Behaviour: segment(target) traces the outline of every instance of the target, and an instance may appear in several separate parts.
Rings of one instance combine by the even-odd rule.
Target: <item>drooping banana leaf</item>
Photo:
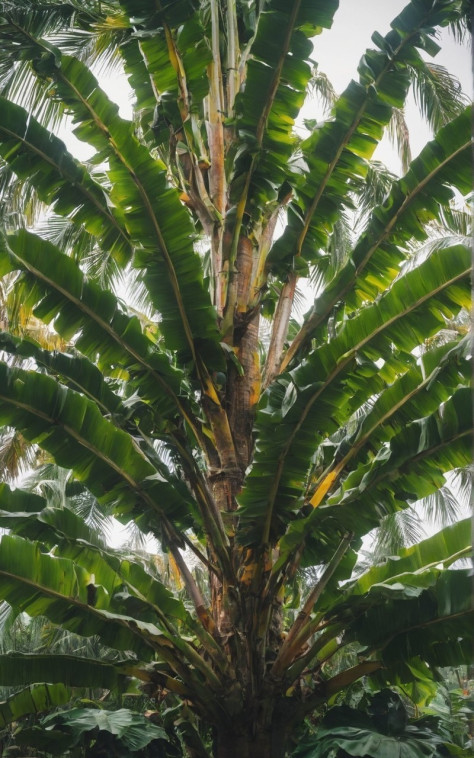
[[[420,575],[405,574],[402,583],[372,585],[365,597],[354,597],[349,613],[354,613],[354,620],[347,623],[346,639],[356,639],[362,644],[382,655],[388,666],[394,663],[408,662],[417,655],[430,665],[433,644],[452,641],[454,654],[459,656],[458,664],[466,663],[465,655],[468,649],[465,645],[455,645],[465,639],[468,643],[472,636],[472,623],[474,619],[474,611],[471,601],[471,580],[469,570],[461,569],[443,571],[432,569]],[[448,648],[440,646],[435,652],[433,664],[438,665],[452,665],[441,661],[442,650]]]
[[[240,499],[243,526],[252,522],[254,533],[262,528],[262,541],[267,541],[269,534],[281,532],[287,514],[301,506],[305,488],[305,479],[312,457],[325,435],[331,434],[348,421],[353,412],[354,382],[358,376],[365,378],[357,397],[360,404],[382,389],[376,371],[366,370],[366,361],[383,358],[389,366],[395,353],[396,362],[404,353],[410,358],[410,353],[421,341],[444,325],[443,314],[454,314],[469,301],[468,276],[469,265],[467,248],[457,246],[452,248],[438,251],[416,269],[399,278],[381,299],[363,309],[352,319],[347,320],[337,336],[329,343],[314,350],[298,368],[277,380],[267,393],[257,420],[257,448],[254,464]]]
[[[50,243],[31,233],[21,230],[15,234],[8,235],[6,251],[0,257],[0,264],[5,270],[19,268],[26,271],[32,285],[29,295],[30,304],[35,307],[35,314],[46,323],[54,319],[55,330],[67,340],[76,335],[75,348],[94,361],[99,353],[98,368],[107,372],[116,367],[129,371],[132,376],[137,378],[136,387],[147,400],[153,402],[157,415],[167,417],[183,407],[179,397],[185,374],[172,366],[168,355],[159,350],[153,342],[143,334],[139,319],[124,313],[116,296],[87,280],[79,268],[65,255]],[[183,415],[189,417],[189,411],[184,411]]]
[[[326,612],[336,605],[341,602],[341,598],[365,594],[373,585],[382,583],[393,584],[405,582],[405,574],[422,574],[427,570],[441,566],[447,568],[460,559],[467,557],[472,549],[469,519],[464,519],[457,523],[446,527],[434,535],[408,548],[401,549],[396,555],[389,556],[385,562],[374,566],[357,579],[344,583],[343,587],[337,585],[327,586],[318,600],[316,609],[318,613],[322,611]]]
[[[151,157],[147,149],[139,143],[133,133],[132,125],[117,115],[116,108],[99,87],[96,79],[79,60],[63,55],[60,68],[51,72],[55,79],[58,97],[73,111],[76,135],[104,152],[109,161],[110,169],[108,175],[112,185],[111,196],[112,202],[123,211],[128,232],[133,243],[137,245],[133,265],[141,269],[151,298],[162,317],[161,328],[167,347],[180,353],[183,359],[190,358],[195,360],[197,344],[204,357],[219,364],[218,335],[215,315],[203,282],[200,258],[193,248],[194,228],[187,210],[180,202],[178,191],[168,185],[166,166]]]
[[[155,623],[121,612],[119,598],[116,591],[113,596],[103,585],[95,583],[95,576],[81,566],[74,560],[45,553],[41,545],[14,535],[5,535],[0,542],[0,597],[16,608],[31,615],[44,615],[54,623],[83,636],[97,635],[103,643],[117,650],[128,650],[136,653],[139,657],[138,667],[156,655],[168,664],[195,693],[197,697],[205,700],[209,693],[209,687],[218,689],[221,685],[217,676],[197,654],[188,641],[170,630],[159,628],[166,613],[161,612],[155,616]],[[172,599],[168,590],[147,577],[149,586],[158,602],[169,603]],[[137,565],[130,570],[129,577],[139,581],[145,571]],[[172,606],[180,615],[179,603]],[[143,607],[143,603],[138,603],[138,611]],[[133,602],[129,607],[134,611]]]
[[[101,749],[100,743],[105,741],[107,750],[117,750],[131,756],[139,754],[151,743],[157,744],[154,740],[160,740],[160,746],[169,739],[164,729],[154,724],[145,716],[123,708],[112,711],[99,708],[75,708],[57,712],[45,717],[41,725],[23,729],[18,733],[17,742],[21,745],[27,745],[46,750],[54,755],[64,755],[78,745],[93,745],[93,749]],[[108,735],[102,741],[99,736]]]
[[[71,697],[70,687],[87,687],[107,689],[115,689],[120,686],[124,687],[127,674],[127,667],[133,666],[134,659],[114,663],[71,655],[62,655],[10,652],[0,656],[0,686],[13,686],[26,685],[32,681],[49,683],[39,686],[62,684],[70,699]],[[50,705],[37,710],[49,710]],[[43,694],[48,696],[47,688]]]
[[[417,158],[413,161],[407,174],[393,185],[383,205],[375,208],[367,227],[357,242],[346,264],[327,285],[306,316],[304,323],[283,361],[283,367],[287,366],[300,347],[311,338],[323,339],[327,329],[327,321],[333,310],[338,319],[361,305],[363,301],[372,300],[387,287],[400,272],[400,267],[407,258],[405,244],[414,238],[424,240],[427,234],[426,222],[432,219],[439,219],[442,209],[452,196],[451,186],[466,195],[471,189],[470,163],[468,157],[470,149],[470,109],[466,108],[462,114],[440,130],[432,142],[428,143]],[[344,308],[334,308],[344,302]]]
[[[29,686],[15,693],[0,703],[0,728],[4,729],[8,725],[16,722],[24,716],[44,712],[58,706],[67,704],[73,696],[72,690],[61,681],[55,684],[37,683]],[[1,670],[2,685],[6,684],[3,675],[4,666],[8,668],[7,656],[1,656]],[[52,663],[49,659],[50,671]],[[26,680],[31,681],[31,677]]]
[[[255,36],[250,47],[245,88],[236,101],[236,127],[242,147],[235,165],[232,192],[237,200],[241,196],[248,204],[250,214],[258,217],[263,203],[277,200],[279,187],[288,179],[288,162],[294,150],[295,142],[293,131],[294,122],[304,102],[306,89],[312,73],[309,60],[313,51],[313,45],[310,39],[332,25],[333,18],[338,6],[338,0],[326,0],[317,4],[301,0],[286,1],[272,0],[267,3],[259,17]]]
[[[122,217],[133,245],[138,247],[133,264],[141,269],[154,305],[162,315],[162,331],[168,348],[179,351],[183,359],[196,360],[197,345],[203,357],[218,366],[222,365],[215,314],[203,281],[200,258],[193,248],[194,228],[187,210],[181,203],[178,192],[168,184],[166,165],[150,156],[149,151],[136,139],[132,123],[120,118],[117,106],[109,100],[88,68],[76,58],[64,55],[48,42],[35,38],[17,23],[12,31],[7,23],[9,36],[14,35],[23,46],[23,57],[31,59],[38,76],[44,78],[56,98],[62,101],[72,115],[77,138],[88,142],[100,152],[102,160],[107,159],[110,167],[108,175],[112,187],[110,197]]]
[[[147,527],[161,530],[169,517],[176,524],[189,522],[191,501],[178,481],[171,484],[164,480],[126,433],[116,428],[112,422],[103,417],[95,404],[87,398],[59,384],[53,379],[45,375],[20,369],[12,369],[0,363],[0,418],[2,423],[15,426],[30,441],[37,442],[53,456],[59,465],[73,470],[77,479],[82,480],[100,502],[109,504],[117,515],[130,519],[133,515],[146,514]]]
[[[123,413],[122,400],[110,387],[106,382],[104,376],[94,363],[82,356],[47,350],[42,348],[31,339],[21,339],[6,332],[0,332],[0,350],[24,359],[33,358],[38,366],[45,367],[51,375],[58,377],[63,383],[67,380],[68,386],[82,393],[95,402],[104,414],[111,413]]]
[[[131,595],[149,605],[147,613],[154,607],[156,612],[164,614],[171,619],[185,620],[188,615],[182,603],[175,598],[170,590],[139,563],[129,557],[123,558],[104,546],[93,528],[88,526],[83,519],[67,507],[52,508],[45,499],[35,494],[19,489],[12,490],[8,485],[4,484],[0,486],[0,525],[9,529],[13,533],[27,539],[40,542],[51,550],[60,545],[61,556],[72,560],[94,577],[94,582],[107,590],[111,598],[119,590],[127,586]]]
[[[108,594],[103,588],[97,587],[93,598],[89,586],[93,583],[89,573],[69,560],[42,553],[40,545],[13,535],[4,535],[0,543],[0,596],[10,604],[31,615],[46,615],[50,620],[84,636],[98,635],[104,643],[117,649],[135,651],[145,660],[150,659],[160,646],[160,635],[157,626],[130,619],[107,611]]]
[[[356,468],[334,492],[329,498],[303,519],[294,521],[280,541],[280,558],[275,567],[284,563],[295,549],[304,541],[306,546],[305,562],[328,562],[335,551],[342,536],[349,531],[356,537],[365,534],[379,525],[386,516],[406,507],[417,500],[438,490],[445,483],[444,474],[456,468],[469,465],[471,454],[470,448],[471,426],[468,410],[470,403],[470,391],[466,388],[461,388],[432,415],[413,422],[393,437],[388,444],[383,446],[373,460]],[[443,422],[449,418],[449,426]]]
[[[366,175],[367,167],[366,159],[370,158],[391,117],[392,107],[402,107],[410,84],[410,66],[415,65],[419,57],[418,48],[436,52],[438,47],[432,40],[434,24],[446,25],[456,16],[457,10],[452,3],[445,2],[433,4],[428,0],[408,5],[392,23],[392,29],[385,38],[375,33],[372,39],[378,49],[366,51],[359,65],[359,82],[352,81],[338,100],[333,110],[333,117],[301,144],[302,153],[308,167],[297,190],[297,199],[289,205],[288,224],[284,233],[276,242],[269,257],[274,270],[283,274],[296,266],[305,270],[304,261],[315,262],[325,254],[329,234],[347,200],[348,190],[357,188],[357,182]]]
[[[147,77],[144,84],[140,83],[139,91],[143,93],[147,84],[152,88],[155,109],[153,128],[156,132],[163,131],[169,137],[169,125],[177,132],[186,130],[186,138],[190,136],[192,149],[192,136],[187,129],[187,121],[192,113],[197,113],[203,120],[202,103],[208,92],[207,67],[212,60],[212,55],[207,34],[193,4],[158,4],[161,11],[157,14],[157,3],[147,0],[140,2],[139,7],[132,0],[122,0],[120,4],[135,29],[134,38],[138,44]],[[136,77],[137,73],[130,65],[130,48],[124,52],[132,77]],[[157,142],[161,139],[157,133]]]
[[[132,248],[121,212],[107,203],[107,191],[94,181],[83,166],[68,152],[64,143],[46,129],[23,108],[0,96],[0,154],[17,176],[30,182],[34,187],[40,199],[49,204],[56,213],[66,216],[95,236],[102,248],[113,255],[122,266],[132,258]]]

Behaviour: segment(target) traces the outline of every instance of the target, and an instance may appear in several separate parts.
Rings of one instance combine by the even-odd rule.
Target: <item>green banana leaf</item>
[[[289,205],[288,224],[284,233],[274,244],[270,258],[275,273],[284,274],[295,265],[294,258],[313,263],[324,255],[330,232],[341,211],[348,203],[347,194],[350,189],[357,189],[357,181],[365,176],[367,169],[366,159],[370,158],[392,114],[392,109],[402,107],[411,81],[410,66],[415,66],[419,57],[418,49],[425,49],[432,40],[435,24],[446,25],[456,16],[456,9],[447,3],[433,5],[428,0],[408,5],[391,24],[392,29],[384,39],[378,34],[371,38],[378,50],[368,49],[359,64],[359,82],[352,81],[337,101],[333,110],[333,117],[301,144],[303,156],[309,170],[303,173],[297,192],[297,199]],[[304,272],[305,266],[297,260],[297,264]]]
[[[404,508],[422,497],[431,494],[445,483],[444,472],[469,465],[471,458],[471,423],[469,413],[471,394],[469,389],[462,388],[434,414],[414,422],[393,437],[387,445],[383,447],[372,462],[359,466],[328,499],[305,518],[291,523],[287,533],[280,539],[280,558],[275,568],[283,564],[299,544],[305,541],[307,566],[313,562],[325,562],[330,560],[344,534],[351,532],[355,537],[364,535],[379,525],[386,516]],[[443,424],[444,414],[452,420],[449,428]]]
[[[168,741],[168,737],[164,729],[154,724],[144,716],[124,708],[112,711],[96,708],[74,708],[69,710],[60,711],[43,719],[42,724],[19,732],[17,739],[18,744],[37,747],[57,755],[63,755],[79,743],[93,745],[96,749],[119,750],[121,755],[135,755],[155,740]]]
[[[5,268],[25,270],[27,279],[31,284],[29,299],[31,306],[35,306],[35,315],[47,323],[54,319],[54,328],[66,340],[75,335],[75,348],[91,359],[98,359],[98,368],[107,374],[119,367],[130,372],[134,388],[153,404],[158,416],[168,417],[182,409],[181,402],[178,398],[185,381],[184,373],[173,366],[168,355],[162,351],[143,333],[139,320],[124,313],[117,299],[111,292],[103,290],[94,283],[89,281],[75,264],[52,244],[29,232],[21,230],[6,240],[6,250],[1,262]]]
[[[294,344],[300,346],[310,338],[320,340],[326,337],[327,320],[336,304],[344,300],[344,308],[337,311],[338,320],[366,300],[371,300],[390,285],[406,258],[405,246],[411,239],[424,240],[427,234],[426,221],[439,218],[443,207],[452,195],[451,186],[466,195],[471,189],[470,165],[467,157],[470,149],[470,109],[466,108],[462,114],[440,130],[432,142],[428,143],[417,158],[413,161],[407,174],[394,183],[383,205],[374,209],[368,226],[358,240],[348,261],[327,285],[306,316],[302,329]]]
[[[317,729],[316,734],[304,739],[293,754],[294,758],[325,758],[329,755],[340,756],[358,756],[368,758],[431,758],[448,754],[442,749],[443,739],[435,731],[437,724],[436,719],[424,718],[408,722],[408,715],[399,695],[386,689],[372,696],[368,714],[345,705],[331,708]]]
[[[0,685],[5,686],[14,686],[25,685],[32,681],[49,683],[41,685],[46,688],[50,685],[62,684],[66,694],[71,698],[70,687],[85,687],[105,689],[123,689],[127,675],[126,670],[134,664],[133,658],[129,661],[122,661],[118,664],[71,655],[55,654],[39,654],[10,652],[0,655]],[[67,699],[61,702],[53,703],[37,710],[49,710],[53,704],[58,705],[65,703]],[[47,688],[40,696],[48,696]]]
[[[426,336],[437,331],[444,322],[442,314],[456,314],[469,300],[468,281],[468,248],[457,246],[436,252],[416,269],[401,276],[380,300],[364,308],[352,319],[347,320],[335,338],[313,351],[297,369],[274,382],[264,397],[257,421],[257,445],[254,463],[239,501],[243,527],[252,525],[252,540],[257,540],[259,530],[265,542],[269,535],[281,534],[289,513],[301,507],[307,473],[312,457],[326,435],[331,434],[347,421],[358,406],[380,391],[384,377],[377,365],[367,366],[367,362],[383,359],[390,369],[394,353],[396,363],[406,354],[411,361],[410,353]],[[354,406],[354,384],[356,380],[359,388]]]
[[[34,69],[40,77],[54,79],[53,85],[49,82],[50,90],[69,110],[76,125],[74,132],[78,138],[88,142],[100,152],[101,159],[109,162],[110,199],[124,223],[132,245],[136,248],[134,265],[141,269],[154,305],[162,315],[161,328],[168,349],[179,351],[183,360],[196,360],[196,349],[216,369],[223,365],[215,314],[203,281],[200,257],[193,249],[194,228],[187,210],[182,204],[177,190],[168,185],[166,165],[150,156],[149,152],[135,137],[133,124],[119,117],[117,106],[109,100],[88,68],[76,58],[62,54],[48,42],[35,38],[17,23],[13,29],[7,23],[9,39],[14,35],[23,49],[23,58],[32,60]],[[38,136],[43,139],[44,130],[39,129]],[[66,200],[72,189],[66,188]],[[60,206],[60,190],[57,201]],[[45,185],[51,186],[49,178]]]
[[[468,557],[472,547],[472,541],[468,519],[464,519],[456,524],[446,527],[436,534],[420,542],[415,546],[401,550],[395,555],[388,557],[384,563],[374,566],[356,580],[346,581],[341,585],[341,580],[349,577],[336,574],[333,581],[326,586],[317,602],[317,612],[329,612],[343,597],[358,596],[368,592],[373,585],[415,581],[411,574],[419,573],[422,582],[423,573],[434,567],[442,566],[447,568],[460,559]]]
[[[375,584],[394,582],[405,573],[412,573],[431,565],[441,564],[448,566],[461,557],[465,556],[471,548],[470,519],[464,519],[457,523],[446,527],[441,531],[409,548],[402,549],[396,556],[390,557],[382,564],[374,566],[349,586],[348,593],[356,595],[361,595],[365,593]]]
[[[68,151],[62,141],[48,131],[22,107],[0,96],[0,154],[19,178],[29,181],[34,186],[39,198],[50,205],[56,213],[66,216],[77,224],[82,225],[92,235],[97,238],[102,248],[113,256],[122,266],[131,260],[133,250],[125,226],[123,216],[117,208],[111,209],[107,201],[107,191],[91,178],[87,171]]]
[[[31,615],[45,615],[54,623],[83,636],[98,635],[103,643],[118,650],[129,650],[138,654],[142,660],[151,660],[160,649],[166,654],[167,644],[157,627],[153,624],[109,611],[111,599],[106,589],[94,583],[95,577],[72,560],[43,553],[40,545],[13,535],[4,535],[0,543],[0,574],[1,578],[0,597],[11,605]]]
[[[71,689],[62,683],[52,684],[41,684],[33,684],[13,694],[4,701],[0,702],[0,728],[3,729],[8,725],[18,721],[23,716],[44,712],[58,706],[65,705],[70,701],[73,695]]]
[[[147,524],[143,524],[144,531],[153,529],[160,533],[166,515],[178,524],[182,518],[186,524],[190,517],[190,505],[181,486],[167,483],[140,451],[128,434],[116,428],[112,422],[103,417],[95,404],[87,398],[61,385],[46,375],[20,369],[10,369],[6,364],[0,364],[0,420],[3,424],[16,426],[30,442],[37,442],[52,455],[58,464],[66,468],[72,468],[77,479],[85,484],[101,503],[108,504],[116,514],[129,520],[133,515],[147,514]]]
[[[158,18],[156,12],[156,3],[148,1],[137,3],[123,0],[120,4],[129,19],[129,23],[139,29],[135,33],[146,78],[144,83],[140,82],[139,90],[145,103],[150,101],[150,93],[153,98],[153,105],[157,105],[157,95],[159,99],[153,126],[157,142],[161,142],[161,129],[169,140],[169,125],[172,125],[176,132],[185,129],[187,141],[191,137],[184,116],[196,113],[203,119],[202,102],[208,93],[207,65],[213,60],[209,42],[210,35],[203,25],[192,4],[168,4],[163,7]],[[136,55],[132,67],[129,49],[125,54],[134,82],[137,76]],[[182,99],[185,91],[186,102],[180,106],[186,110],[181,114],[177,103]],[[177,73],[174,56],[179,57],[180,65]],[[154,83],[151,92],[147,90],[150,82]],[[191,141],[190,148],[195,147]]]
[[[112,598],[122,606],[128,596],[121,594],[119,602],[117,593],[127,588],[130,595],[130,602],[141,603],[141,616],[153,614],[154,621],[157,612],[168,619],[171,624],[171,619],[186,620],[189,616],[184,606],[163,583],[159,581],[137,561],[133,561],[130,557],[122,558],[111,549],[106,548],[94,529],[86,524],[82,518],[66,507],[54,508],[48,505],[47,500],[37,495],[19,489],[11,490],[5,483],[0,488],[0,525],[23,538],[40,542],[51,550],[58,546],[61,556],[73,561],[95,578],[93,583],[102,586]]]
[[[304,102],[307,86],[312,74],[310,61],[313,51],[313,45],[310,39],[331,26],[338,4],[338,0],[325,0],[317,4],[299,0],[284,2],[280,0],[270,0],[265,6],[259,17],[255,36],[250,47],[245,90],[236,99],[236,128],[242,148],[235,163],[232,181],[232,193],[237,199],[242,191],[246,192],[249,212],[257,221],[261,212],[262,204],[277,200],[279,188],[288,180],[288,162],[294,150],[295,142],[293,130],[295,120]],[[249,186],[245,191],[245,183],[250,181]]]
[[[400,582],[373,585],[365,596],[353,596],[335,610],[338,618],[346,617],[348,623],[344,635],[346,640],[356,640],[383,660],[387,667],[386,675],[390,674],[390,667],[394,665],[400,677],[404,663],[408,669],[411,661],[417,656],[427,663],[439,666],[468,664],[471,651],[469,651],[474,615],[470,594],[471,580],[470,571],[465,569],[450,569],[446,571],[432,568],[414,574],[403,574]],[[410,678],[417,678],[417,669],[411,669]],[[447,654],[447,658],[443,660],[443,653]]]
[[[107,383],[103,374],[96,365],[83,356],[52,351],[42,348],[32,340],[27,338],[22,339],[6,332],[0,331],[0,350],[23,359],[33,358],[36,364],[47,369],[49,374],[55,376],[61,381],[96,403],[103,413],[125,414],[122,398],[115,394]]]
[[[203,282],[200,258],[193,248],[194,228],[187,210],[180,202],[177,189],[169,187],[165,165],[151,157],[147,149],[139,143],[133,133],[132,125],[119,117],[116,112],[117,108],[108,99],[89,70],[77,59],[63,55],[59,71],[52,71],[56,80],[57,95],[73,112],[73,120],[80,125],[74,130],[77,137],[89,142],[107,155],[110,166],[108,175],[112,185],[110,196],[112,201],[124,214],[126,226],[132,242],[137,245],[133,265],[141,270],[151,298],[162,317],[160,327],[168,349],[177,350],[183,360],[196,358],[197,345],[205,360],[221,366],[216,317]],[[160,256],[155,255],[158,248]]]

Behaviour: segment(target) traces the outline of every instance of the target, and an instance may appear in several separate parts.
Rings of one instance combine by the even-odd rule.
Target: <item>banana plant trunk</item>
[[[272,724],[264,724],[257,716],[254,722],[242,725],[241,729],[217,731],[214,754],[215,758],[283,758],[285,751],[285,742],[279,729],[272,728]]]

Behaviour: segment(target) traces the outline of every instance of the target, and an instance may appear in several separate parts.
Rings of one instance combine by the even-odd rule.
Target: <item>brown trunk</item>
[[[245,736],[237,736],[232,733],[221,733],[218,736],[214,753],[214,758],[275,758],[271,750],[271,739],[270,735],[257,735],[255,739],[250,740]]]
[[[285,738],[280,728],[264,727],[258,724],[253,728],[244,726],[241,731],[227,730],[218,731],[216,737],[213,758],[283,758],[285,754]]]
[[[259,400],[261,379],[258,346],[258,336],[259,316],[257,312],[249,323],[244,323],[242,327],[244,334],[240,335],[236,326],[237,357],[244,371],[240,376],[236,368],[232,366],[230,372],[228,391],[228,407],[229,421],[233,437],[237,460],[243,476],[252,456],[252,430],[255,416],[256,406]]]

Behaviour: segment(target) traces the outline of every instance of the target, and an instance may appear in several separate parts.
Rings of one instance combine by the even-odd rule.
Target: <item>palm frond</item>
[[[5,651],[8,646],[8,640],[10,631],[18,614],[18,613],[14,608],[4,601],[0,602],[0,651]]]
[[[456,41],[461,44],[471,44],[474,15],[472,4],[469,0],[463,0],[462,11],[460,17],[449,24],[448,29]]]
[[[68,506],[79,516],[106,542],[111,542],[115,527],[115,520],[109,515],[105,514],[94,497],[84,488],[80,485],[77,487],[76,494],[71,494],[71,491],[76,483],[73,480],[68,488],[66,485],[66,493],[68,496]]]
[[[314,69],[308,85],[308,94],[311,99],[316,99],[322,106],[325,112],[329,111],[334,105],[337,98],[337,94],[328,76],[322,71],[316,65]]]
[[[357,198],[356,227],[363,227],[374,207],[382,205],[385,198],[397,177],[382,163],[373,159],[369,164],[365,182]]]
[[[4,161],[0,160],[0,223],[4,229],[17,229],[23,227],[33,227],[46,212],[46,205],[38,197],[31,183],[18,178]]]
[[[373,534],[374,540],[370,548],[370,552],[375,563],[383,561],[387,556],[395,555],[403,548],[414,544],[422,539],[426,536],[421,518],[414,508],[408,508],[404,510],[387,516],[383,521],[381,526]]]
[[[413,88],[414,96],[422,115],[427,121],[431,128],[436,131],[460,114],[469,101],[456,77],[449,72],[442,66],[427,62],[423,62],[413,68]]]
[[[0,94],[27,108],[38,121],[55,132],[66,120],[64,106],[59,100],[50,96],[49,80],[37,76],[29,60],[23,60],[21,40],[24,29],[26,35],[23,41],[28,42],[28,36],[32,39],[46,39],[50,43],[61,46],[64,51],[68,51],[102,67],[117,60],[117,46],[123,37],[123,29],[118,35],[117,44],[113,43],[118,31],[112,23],[106,24],[106,14],[117,15],[116,4],[89,2],[79,3],[74,0],[67,2],[38,3],[33,0],[8,0],[2,4],[2,16],[6,24],[2,38],[3,55],[0,60]],[[101,21],[105,28],[95,29]],[[8,24],[13,33],[9,35]],[[68,32],[74,26],[74,33]]]
[[[472,466],[464,468],[457,469],[451,473],[450,486],[453,490],[459,493],[459,496],[463,503],[468,503],[472,502],[473,490],[473,477],[474,471]]]
[[[22,434],[18,431],[7,427],[2,429],[0,436],[0,481],[13,482],[23,475],[33,467],[37,465],[38,450],[37,446],[26,441]]]
[[[423,514],[423,518],[431,523],[444,526],[455,523],[459,520],[466,506],[449,487],[445,486],[426,498],[419,502],[419,506]]]
[[[329,242],[330,265],[333,272],[339,270],[347,260],[353,246],[351,219],[347,213],[342,211],[337,221],[334,225],[332,233]]]
[[[406,122],[403,108],[394,108],[392,114],[388,127],[388,134],[391,141],[396,147],[400,158],[403,173],[407,172],[412,159],[409,130]]]

